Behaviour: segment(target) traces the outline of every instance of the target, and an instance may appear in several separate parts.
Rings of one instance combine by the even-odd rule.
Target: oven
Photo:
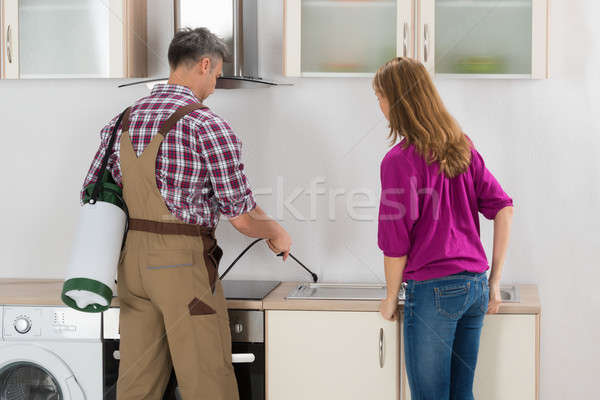
[[[238,385],[240,400],[265,400],[265,352],[264,329],[264,310],[229,310],[230,324],[232,339],[232,359]],[[119,308],[111,308],[104,312],[103,341],[103,400],[116,400],[116,388],[120,355],[119,350],[118,324]],[[181,400],[177,387],[176,377],[173,370],[162,400]]]
[[[116,400],[116,388],[117,384],[120,355],[119,344],[120,346],[119,335],[119,308],[110,308],[104,311],[102,321],[103,325],[102,330],[103,334],[102,343],[102,357],[103,379],[102,383],[103,391],[102,399],[107,400]],[[164,400],[174,400],[179,398],[176,394],[175,387],[176,383],[174,379],[173,372],[162,398]]]
[[[232,361],[237,381],[240,400],[265,400],[265,353],[264,330],[264,312],[256,310],[229,310],[230,324],[232,339]],[[163,396],[163,400],[183,400],[177,389],[176,373],[172,371],[170,380]]]
[[[265,400],[265,337],[264,310],[229,309],[230,328],[232,340],[232,360],[238,385],[240,400]],[[116,400],[116,388],[120,355],[119,350],[119,308],[109,308],[103,315],[103,337],[102,341],[103,353],[103,400]],[[225,296],[228,300],[261,300],[281,282],[273,281],[232,281],[224,280],[223,285]],[[181,400],[177,387],[176,375],[173,370],[162,400]]]
[[[230,323],[232,339],[232,359],[238,385],[240,400],[265,400],[265,352],[264,329],[264,311],[260,310],[229,310]]]

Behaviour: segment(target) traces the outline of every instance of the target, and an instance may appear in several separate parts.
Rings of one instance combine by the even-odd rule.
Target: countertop
[[[228,309],[275,310],[311,310],[334,311],[378,311],[379,301],[367,300],[325,300],[285,299],[286,295],[301,282],[283,282],[262,300],[227,300]],[[51,279],[0,279],[0,305],[28,305],[51,306],[64,306],[61,299],[61,294],[63,281]],[[533,284],[518,284],[520,295],[520,303],[502,303],[498,313],[509,314],[539,314],[541,310],[537,285]],[[112,307],[119,307],[118,297],[114,297],[111,304]],[[399,306],[403,309],[403,302],[399,302]]]

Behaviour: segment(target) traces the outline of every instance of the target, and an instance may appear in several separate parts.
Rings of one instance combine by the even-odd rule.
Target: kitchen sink
[[[387,290],[385,284],[335,283],[301,283],[291,291],[285,299],[341,300],[380,300],[386,297]],[[500,286],[500,291],[502,302],[520,302],[520,296],[518,286],[514,285],[506,286]],[[398,298],[399,301],[405,301],[404,283],[399,291]]]
[[[387,289],[385,284],[339,283],[301,283],[286,296],[286,299],[303,299],[336,300],[380,300],[386,297]],[[404,289],[402,286],[398,296],[398,301],[404,301]]]
[[[502,284],[500,287],[500,291],[502,302],[520,302],[520,295],[519,291],[518,286],[514,285],[506,286],[502,286]]]

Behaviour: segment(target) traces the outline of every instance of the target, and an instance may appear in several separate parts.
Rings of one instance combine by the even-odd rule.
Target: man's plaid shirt
[[[176,125],[165,137],[158,152],[156,163],[156,183],[168,209],[183,222],[210,227],[215,227],[221,214],[231,218],[252,210],[256,205],[243,170],[244,166],[241,160],[241,144],[227,122],[208,109],[193,111],[179,121]],[[158,132],[159,125],[181,106],[199,102],[191,90],[183,85],[160,84],[155,86],[150,95],[137,101],[131,108],[129,134],[138,157]],[[95,182],[113,129],[119,115],[101,130],[101,143],[84,182],[84,187],[90,183]],[[122,179],[119,156],[121,129],[119,131],[107,166],[118,185],[122,187]],[[79,200],[83,204],[83,189]]]

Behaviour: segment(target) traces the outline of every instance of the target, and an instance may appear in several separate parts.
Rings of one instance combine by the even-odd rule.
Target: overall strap
[[[195,110],[200,109],[207,109],[209,108],[200,103],[193,103],[179,108],[165,121],[161,125],[158,133],[164,137],[174,126],[178,121],[186,115]]]
[[[122,132],[126,132],[129,130],[130,120],[130,115],[131,107],[128,107],[125,111],[123,117],[122,123],[121,126],[121,130]]]

